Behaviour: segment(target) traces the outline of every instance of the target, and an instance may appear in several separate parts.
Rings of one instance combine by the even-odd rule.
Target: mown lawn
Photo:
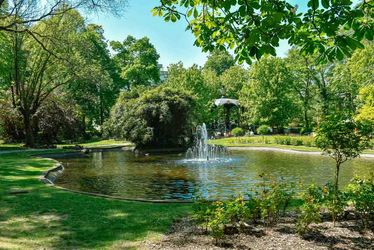
[[[166,232],[173,220],[186,214],[190,211],[190,205],[180,204],[159,204],[119,201],[76,194],[54,188],[41,183],[38,178],[44,171],[52,167],[55,162],[53,160],[31,157],[31,151],[0,155],[0,249],[16,248],[21,249],[39,249],[62,248],[87,249],[98,248],[102,249],[137,248],[142,240],[156,239]],[[9,192],[16,190],[27,190],[25,194],[10,194]]]
[[[94,140],[88,141],[80,143],[66,143],[56,144],[57,148],[62,148],[68,146],[80,145],[86,148],[101,147],[122,146],[129,146],[132,144],[131,143],[124,141],[119,141],[112,139],[108,139],[104,140],[100,139],[96,139]],[[12,150],[23,150],[28,148],[25,148],[23,143],[5,143],[4,141],[0,140],[0,151],[7,150],[5,151]]]
[[[309,136],[288,136],[294,141],[298,140],[304,144],[302,145],[287,145],[276,143],[276,137],[281,138],[286,136],[276,136],[270,135],[272,136],[268,136],[262,137],[263,136],[245,137],[234,137],[224,138],[211,140],[208,142],[212,144],[221,145],[227,147],[269,147],[276,148],[293,150],[307,152],[322,152],[318,147],[314,146],[314,139]],[[362,152],[368,154],[374,154],[374,149],[369,149]],[[310,142],[313,146],[307,146]],[[374,145],[374,140],[372,144]]]

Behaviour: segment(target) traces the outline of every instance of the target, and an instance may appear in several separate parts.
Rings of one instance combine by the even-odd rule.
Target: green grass
[[[126,146],[131,145],[131,143],[123,141],[120,141],[112,139],[109,139],[105,140],[94,140],[82,143],[75,143],[77,144],[87,148],[100,147],[120,146]],[[64,147],[65,146],[72,146],[76,144],[58,144],[57,147],[60,148]]]
[[[77,144],[87,148],[101,147],[122,146],[129,146],[132,144],[131,143],[124,141],[119,141],[112,139],[105,140],[97,139],[81,143],[67,143],[57,144],[57,148],[61,148],[64,147],[77,145]],[[23,143],[12,143],[8,144],[3,142],[5,141],[0,140],[0,151],[9,150],[23,150],[28,148],[25,148]]]
[[[263,136],[265,137],[259,136],[252,137],[233,137],[211,140],[208,142],[212,144],[221,145],[227,147],[269,147],[283,149],[293,150],[307,152],[321,152],[321,150],[315,146],[314,142],[314,138],[310,136]],[[374,150],[370,149],[371,150],[365,150],[364,153],[369,154],[374,154]],[[286,145],[285,143],[288,143],[292,145]],[[295,145],[297,144],[303,144],[301,145]],[[282,142],[283,144],[278,143]]]
[[[155,239],[167,231],[174,219],[187,214],[190,210],[190,205],[182,204],[157,204],[121,201],[83,195],[73,193],[42,184],[38,178],[44,171],[52,167],[55,162],[53,160],[31,157],[30,152],[20,152],[0,155],[0,249],[7,249],[11,248],[26,249],[74,248],[97,249],[137,248],[142,240]],[[9,190],[27,190],[28,193],[15,195],[9,194]],[[57,152],[62,150],[53,150]]]
[[[23,146],[25,144],[21,143],[16,143],[8,144],[6,143],[2,140],[0,140],[0,151],[3,150],[17,150],[24,149]]]

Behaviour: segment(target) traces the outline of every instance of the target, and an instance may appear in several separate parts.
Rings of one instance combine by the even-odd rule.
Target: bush
[[[275,178],[271,176],[263,176],[261,181],[249,195],[253,201],[252,202],[252,207],[255,203],[258,207],[255,211],[259,212],[259,214],[252,217],[255,218],[260,218],[265,225],[272,225],[276,224],[281,214],[285,212],[294,194],[294,184],[291,182],[287,182],[282,179],[280,180]]]
[[[76,140],[83,135],[84,127],[74,105],[60,99],[56,96],[51,96],[43,102],[43,104],[32,118],[34,130],[33,132],[37,143],[50,145],[57,142],[67,139],[68,140]],[[0,136],[8,142],[19,142],[23,141],[25,137],[23,119],[20,113],[12,107],[9,100],[5,100],[0,103],[0,132],[1,132]]]
[[[37,125],[38,133],[36,138],[40,142],[44,144],[51,144],[59,142],[63,140],[69,140],[76,141],[83,136],[84,132],[84,126],[77,111],[75,106],[55,97],[51,97],[43,104],[35,115],[34,118]]]
[[[260,125],[262,126],[258,127],[256,131],[257,131],[257,134],[264,135],[270,134],[271,128],[269,126],[265,125]]]
[[[12,106],[11,102],[8,100],[1,100],[0,98],[0,138],[4,139],[5,141],[10,143],[23,141],[25,137],[24,130],[24,126],[21,114],[15,109]]]
[[[246,226],[247,222],[251,221],[255,223],[263,223],[266,225],[274,225],[285,211],[289,205],[294,193],[292,185],[288,182],[278,180],[271,177],[263,177],[262,181],[248,194],[248,199],[245,201],[243,196],[239,196],[236,198],[224,201],[210,202],[200,198],[193,207],[194,211],[193,215],[196,220],[204,226],[215,239],[219,239],[223,237],[228,228],[233,229],[238,232],[242,231]]]
[[[193,123],[193,116],[192,112],[194,104],[194,98],[187,92],[162,86],[139,93],[139,97],[130,98],[121,94],[111,112],[110,118],[104,125],[104,135],[128,140],[136,144],[136,148],[175,147],[184,147],[189,144],[192,135]]]
[[[296,227],[298,232],[301,234],[305,233],[310,229],[308,228],[311,223],[317,223],[321,222],[321,217],[320,213],[322,208],[323,196],[323,192],[322,188],[316,186],[313,184],[308,187],[306,191],[302,193],[302,198],[304,202],[300,209],[300,216],[298,219]]]
[[[231,134],[235,136],[235,137],[244,136],[245,133],[243,129],[239,127],[234,128],[231,132]]]
[[[334,188],[333,184],[329,183],[322,188],[314,185],[315,184],[310,185],[305,192],[302,193],[302,197],[304,202],[300,209],[301,213],[297,223],[297,231],[301,234],[303,234],[309,230],[308,226],[312,223],[319,223],[321,220],[321,210],[323,209],[328,211],[331,214],[334,224],[337,219],[343,212],[347,205],[346,194],[340,191],[336,194]],[[334,196],[337,195],[337,197]]]
[[[370,224],[370,223],[374,223],[374,178],[373,174],[370,178],[366,179],[360,179],[357,177],[354,178],[348,186],[348,190],[347,193],[349,198],[352,202],[355,208],[355,213],[357,214],[357,218],[360,218],[361,222],[366,229]]]

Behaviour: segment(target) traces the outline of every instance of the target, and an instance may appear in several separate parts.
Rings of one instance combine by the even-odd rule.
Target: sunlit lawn
[[[262,142],[262,136],[257,136],[255,137],[233,137],[225,138],[210,140],[209,142],[212,144],[221,145],[227,147],[270,147],[274,148],[294,150],[298,151],[311,152],[322,152],[318,147],[299,145],[301,146],[289,145],[285,145],[272,143],[275,136],[267,136],[263,137],[269,142]],[[374,154],[374,150],[372,149],[370,150],[366,150],[362,153]],[[301,136],[297,138],[302,138],[305,136]],[[308,139],[307,135],[304,137]],[[374,145],[374,140],[373,143]]]
[[[30,157],[30,153],[24,152],[0,155],[0,249],[17,248],[21,249],[78,248],[110,248],[114,249],[131,247],[137,247],[143,240],[156,238],[166,232],[174,219],[188,213],[190,206],[179,204],[157,204],[119,201],[76,194],[54,188],[41,183],[38,179],[42,172],[52,167],[55,161]],[[29,193],[19,194],[8,194],[15,190],[25,190]]]
[[[75,143],[77,144],[87,148],[96,147],[101,147],[120,146],[128,146],[132,144],[128,142],[111,139],[106,139],[108,140],[94,140],[82,143]],[[65,146],[70,146],[75,145],[74,143],[72,144],[59,144],[57,145],[60,149],[61,148]]]
[[[95,139],[97,140],[93,140],[81,143],[66,143],[58,144],[56,148],[60,148],[69,146],[80,145],[87,148],[96,147],[102,147],[123,146],[129,146],[132,144],[124,141],[120,141],[112,139],[103,140],[99,139]],[[0,140],[0,151],[3,150],[21,150],[26,149],[23,143],[5,143],[4,141]]]

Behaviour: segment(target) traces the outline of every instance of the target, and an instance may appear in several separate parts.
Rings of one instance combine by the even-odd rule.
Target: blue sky
[[[153,17],[151,13],[151,9],[158,4],[158,0],[128,0],[129,4],[125,12],[118,17],[108,14],[93,15],[88,17],[89,22],[102,25],[105,31],[105,37],[110,40],[122,41],[129,35],[139,38],[148,36],[160,55],[159,62],[166,66],[172,63],[183,62],[185,66],[190,66],[193,64],[203,65],[205,63],[207,54],[203,53],[200,48],[193,46],[194,41],[194,37],[190,31],[185,31],[186,23],[182,21],[175,23],[170,23],[164,22],[162,18],[158,17]],[[289,48],[287,41],[282,41],[277,51],[278,56],[284,56]],[[289,0],[293,4],[297,3],[301,8],[304,7],[307,1],[297,0]]]

